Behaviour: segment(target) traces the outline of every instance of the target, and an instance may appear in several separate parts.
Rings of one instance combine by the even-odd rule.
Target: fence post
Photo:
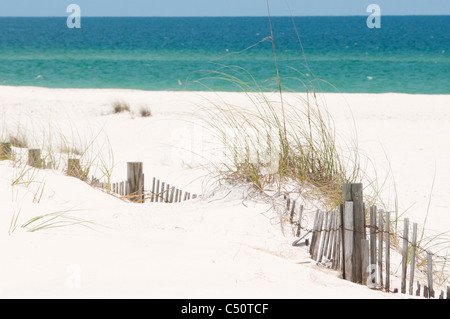
[[[127,162],[127,181],[129,184],[129,190],[131,197],[131,201],[142,203],[144,199],[142,190],[143,188],[143,162]]]
[[[343,186],[343,199],[345,203],[352,201],[352,220],[353,224],[351,229],[353,234],[352,256],[351,260],[355,263],[354,266],[352,282],[362,283],[362,259],[361,240],[365,238],[365,216],[363,198],[363,187],[362,183],[345,183]],[[348,229],[347,225],[344,224],[344,228]],[[348,209],[343,209],[346,214]],[[349,235],[351,233],[345,232]],[[346,218],[344,215],[344,221]]]
[[[406,292],[406,285],[407,265],[408,247],[408,243],[409,223],[409,219],[405,217],[404,221],[403,238],[402,260],[401,281],[401,293],[405,294]]]
[[[28,165],[33,167],[40,168],[41,168],[42,164],[41,154],[41,150],[39,149],[29,149],[28,156]]]

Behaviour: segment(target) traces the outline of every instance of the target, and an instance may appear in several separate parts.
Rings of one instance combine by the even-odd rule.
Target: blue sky
[[[82,10],[82,16],[267,16],[266,0],[125,0],[117,1],[107,0],[0,0],[0,16],[67,16],[66,9],[70,3],[78,4]],[[367,15],[366,9],[369,4],[378,4],[381,8],[381,15],[418,15],[443,14],[450,15],[450,0],[310,0],[270,0],[271,11],[272,15],[294,16]]]

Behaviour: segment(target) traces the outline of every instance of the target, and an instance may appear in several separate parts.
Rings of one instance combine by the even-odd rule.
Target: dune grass
[[[112,113],[115,114],[126,112],[130,112],[131,110],[129,103],[124,101],[114,101],[112,104]]]

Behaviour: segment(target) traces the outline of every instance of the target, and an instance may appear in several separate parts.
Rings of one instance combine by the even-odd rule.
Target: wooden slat
[[[386,223],[385,221],[386,237],[386,245],[385,252],[386,250],[385,257],[386,261],[385,278],[385,290],[389,292],[390,288],[390,212],[386,212],[385,215]]]
[[[290,221],[291,225],[293,223],[293,219],[295,211],[296,204],[296,200],[293,200],[292,203],[290,210]]]
[[[313,226],[313,230],[311,239],[310,250],[309,252],[312,258],[313,258],[314,251],[316,239],[317,237],[317,231],[319,219],[319,210],[316,210]]]
[[[317,231],[316,241],[314,249],[314,253],[313,258],[314,260],[318,261],[318,258],[319,250],[321,242],[322,228],[324,216],[324,212],[320,212],[319,215],[319,219]]]
[[[165,202],[164,199],[165,187],[165,182],[161,182],[161,189],[159,195],[159,200],[164,203]]]
[[[322,256],[325,256],[327,259],[328,253],[329,239],[330,239],[332,219],[332,212],[329,212],[328,214],[327,212],[328,220],[325,230],[324,245],[323,252]]]
[[[429,296],[430,298],[434,298],[433,278],[433,274],[432,257],[432,253],[429,249],[427,252],[427,270],[428,282]]]
[[[378,257],[377,261],[378,265],[377,270],[377,281],[381,290],[383,287],[383,246],[384,235],[383,218],[383,212],[381,209],[379,212],[378,233],[379,233],[378,240]]]
[[[362,252],[362,265],[363,273],[362,280],[362,284],[367,284],[367,280],[369,276],[370,256],[370,249],[369,240],[363,239],[362,240],[361,244]]]
[[[152,184],[152,189],[151,202],[154,202],[155,200],[155,195],[156,183],[156,179],[157,178],[153,177]]]
[[[370,261],[372,265],[376,264],[377,262],[377,258],[376,249],[377,251],[376,242],[376,219],[377,207],[375,206],[371,206],[370,209]]]
[[[172,187],[169,199],[169,203],[173,203],[174,199],[175,191],[175,187]]]
[[[401,279],[401,293],[405,294],[406,292],[406,285],[407,267],[408,247],[409,222],[409,218],[405,218],[404,220],[403,239],[402,258]]]
[[[345,279],[356,283],[355,267],[354,256],[354,239],[353,232],[354,228],[353,211],[353,202],[346,200],[344,208],[344,225],[343,223],[344,240],[343,244],[345,248],[345,254],[344,258],[345,268]]]
[[[166,190],[164,196],[165,194],[164,198],[165,196],[165,202],[168,203],[170,202],[170,184],[167,184]]]
[[[344,234],[344,203],[339,204],[339,232],[338,230],[339,237],[338,242],[340,255],[338,261],[338,267],[340,267],[342,271],[342,278],[346,280],[345,273],[345,255]]]
[[[409,290],[409,294],[413,296],[413,288],[414,280],[416,252],[417,236],[417,231],[418,225],[417,223],[413,223],[412,240],[411,258],[410,265],[410,275]]]
[[[160,180],[158,179],[156,184],[155,197],[155,202],[159,202],[159,194],[160,184]]]
[[[330,217],[331,222],[330,226],[329,237],[327,248],[327,252],[326,253],[327,259],[332,260],[332,253],[334,242],[335,227],[336,212],[334,211],[332,212],[331,213],[331,219]]]
[[[299,210],[299,214],[297,224],[297,228],[296,237],[300,237],[301,235],[301,227],[302,219],[303,209],[303,205],[300,205]]]

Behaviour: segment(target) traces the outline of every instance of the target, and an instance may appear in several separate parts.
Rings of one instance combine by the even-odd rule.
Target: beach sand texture
[[[289,246],[294,237],[282,235],[269,204],[245,197],[245,188],[212,191],[216,185],[204,169],[194,167],[198,164],[193,154],[182,149],[199,149],[195,121],[186,121],[186,116],[213,101],[227,101],[246,109],[252,106],[245,94],[209,92],[166,92],[108,89],[57,89],[0,86],[0,134],[24,134],[30,147],[36,148],[65,137],[69,145],[84,145],[95,139],[94,147],[113,170],[111,177],[114,182],[126,179],[126,162],[143,161],[146,187],[150,189],[151,177],[156,176],[193,193],[206,194],[212,197],[171,205],[148,203],[140,205],[127,203],[55,170],[42,170],[32,177],[34,185],[26,188],[22,185],[10,186],[17,174],[10,161],[0,162],[0,243],[3,260],[0,275],[0,297],[118,297],[203,298],[389,298],[405,296],[381,293],[338,279],[338,273],[316,267],[303,249]],[[319,96],[333,118],[337,133],[345,138],[357,138],[359,149],[368,160],[363,166],[368,176],[375,177],[374,167],[380,183],[385,180],[382,197],[387,207],[394,208],[397,200],[400,212],[421,225],[426,221],[427,235],[449,231],[450,181],[450,95],[372,94],[344,94],[324,93]],[[79,225],[45,230],[31,233],[19,227],[9,236],[13,216],[18,215],[17,226],[35,216],[64,211],[83,220],[92,220],[95,231]],[[126,101],[132,111],[111,115],[111,104],[115,101]],[[138,115],[141,107],[150,107],[153,116],[144,118]],[[303,97],[302,93],[284,94],[287,100]],[[280,97],[275,93],[267,93],[276,102]],[[39,193],[39,204],[34,200]]]

